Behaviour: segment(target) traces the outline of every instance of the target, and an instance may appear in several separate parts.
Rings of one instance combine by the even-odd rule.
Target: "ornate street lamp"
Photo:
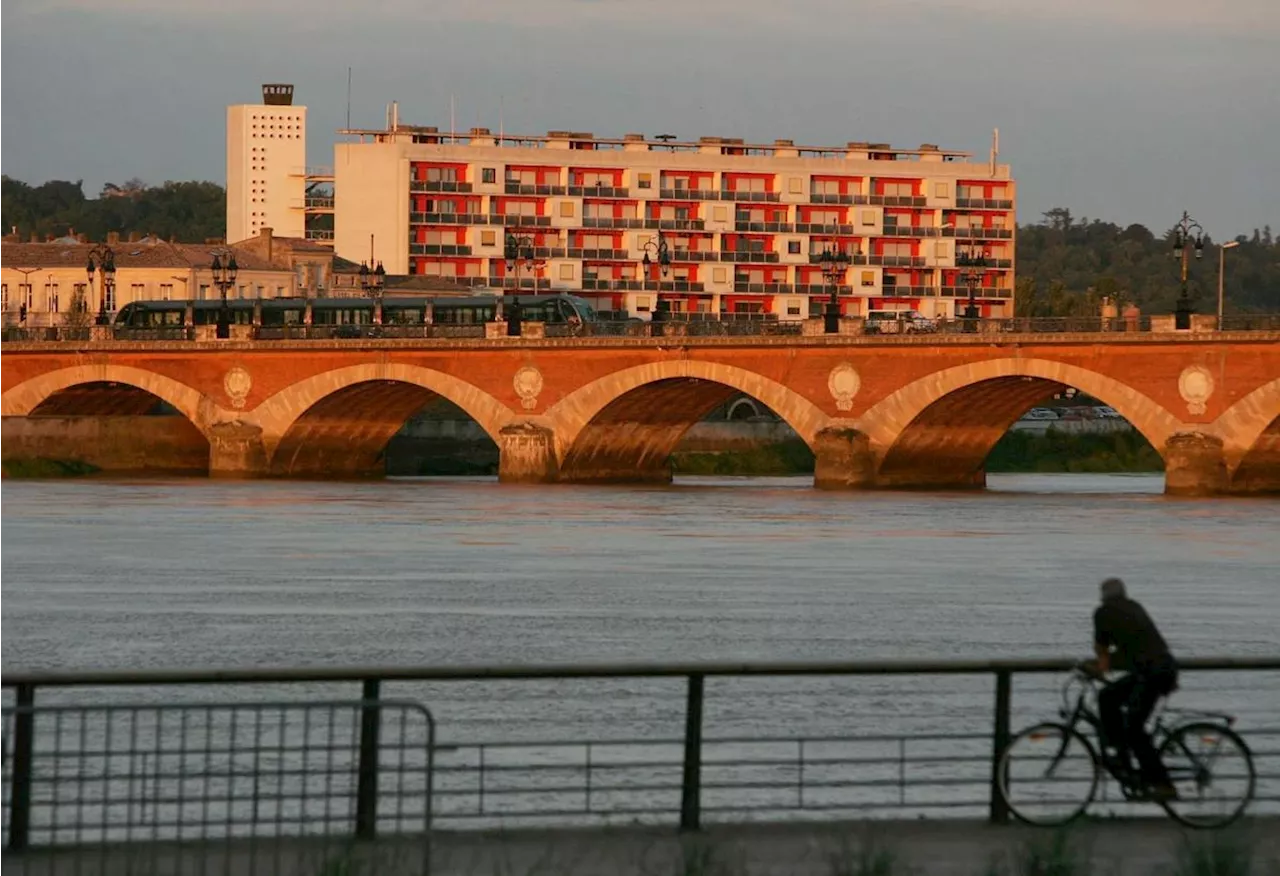
[[[964,331],[973,332],[977,330],[977,321],[980,317],[980,309],[976,301],[976,290],[981,285],[985,275],[983,271],[975,270],[970,270],[963,275],[968,291],[968,298],[964,313]],[[974,255],[972,248],[967,254],[957,260],[957,264],[974,268],[985,268],[987,263],[985,254]]]
[[[1203,228],[1184,211],[1181,220],[1174,227],[1173,256],[1181,260],[1181,279],[1180,294],[1175,307],[1175,329],[1190,329],[1191,317],[1193,310],[1188,293],[1188,282],[1189,264],[1192,250],[1197,261],[1202,258],[1205,242],[1205,234]]]
[[[837,249],[824,248],[818,259],[824,280],[830,288],[829,298],[824,311],[824,333],[838,335],[841,315],[838,297],[840,281],[845,279],[848,266],[851,260],[849,255]]]
[[[644,243],[642,248],[644,252],[642,263],[646,278],[649,276],[651,267],[656,262],[660,268],[661,275],[665,277],[669,274],[671,262],[669,247],[663,231],[659,229],[657,236],[649,239]]]
[[[234,253],[227,252],[225,262],[221,259],[220,255],[215,253],[211,266],[212,278],[220,293],[220,304],[216,327],[216,337],[220,339],[226,339],[230,337],[230,313],[227,302],[227,294],[229,289],[235,285],[238,269]]]
[[[538,283],[536,270],[542,263],[535,256],[535,241],[533,237],[507,232],[505,236],[504,256],[508,273],[514,272],[517,296],[521,290],[520,279],[521,267],[527,267],[533,272],[534,290],[536,295]],[[504,320],[503,305],[504,292],[499,298],[494,320],[500,321]]]
[[[362,261],[359,271],[359,283],[365,295],[372,298],[374,303],[373,323],[379,326],[382,322],[382,300],[385,288],[386,272],[380,260],[372,271],[366,262]]]
[[[102,272],[102,288],[99,309],[95,322],[99,325],[108,325],[111,321],[107,310],[114,310],[114,294],[116,269],[113,250],[105,244],[99,244],[92,247],[88,255],[87,270],[89,289],[93,288],[95,271]]]

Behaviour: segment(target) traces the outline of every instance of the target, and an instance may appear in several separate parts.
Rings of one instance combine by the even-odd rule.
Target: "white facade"
[[[227,112],[227,198],[226,241],[237,241],[257,236],[263,227],[271,227],[277,237],[303,237],[305,233],[304,213],[306,149],[306,107],[289,105],[243,104],[229,106]]]

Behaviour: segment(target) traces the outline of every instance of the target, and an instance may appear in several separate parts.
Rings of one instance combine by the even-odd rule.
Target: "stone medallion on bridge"
[[[835,400],[837,409],[841,411],[848,411],[852,409],[853,399],[859,391],[861,383],[860,376],[854,367],[848,363],[841,363],[833,368],[829,375],[828,382],[828,389]]]
[[[242,367],[236,366],[226,372],[223,381],[223,387],[234,408],[240,409],[244,407],[247,397],[252,387],[252,379],[248,371]]]
[[[527,410],[532,410],[537,406],[539,394],[543,388],[544,382],[542,374],[536,367],[527,365],[520,368],[515,374],[513,381],[513,386],[521,401],[522,407]]]
[[[1179,392],[1182,398],[1187,404],[1188,412],[1193,415],[1203,415],[1206,410],[1206,402],[1213,393],[1215,388],[1213,376],[1209,369],[1200,365],[1186,367],[1179,376],[1178,383]]]

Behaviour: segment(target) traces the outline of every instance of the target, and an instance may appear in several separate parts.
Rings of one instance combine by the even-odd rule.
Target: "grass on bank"
[[[63,460],[40,457],[21,457],[3,460],[0,470],[5,478],[62,478],[83,476],[99,472],[101,469],[89,463],[78,460]]]

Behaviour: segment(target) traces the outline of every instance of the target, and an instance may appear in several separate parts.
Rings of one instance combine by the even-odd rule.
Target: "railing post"
[[[681,803],[680,827],[682,831],[700,831],[701,800],[702,724],[704,693],[704,675],[695,673],[688,676],[688,680]]]
[[[379,700],[380,694],[380,681],[376,679],[365,679],[362,684],[362,695],[358,769],[356,797],[356,818],[355,833],[357,839],[372,840],[376,837],[379,764],[379,740],[381,713]]]
[[[22,852],[28,849],[34,736],[34,685],[19,683],[16,687],[13,735],[13,759],[10,795],[10,815],[8,845],[8,851]]]
[[[1000,761],[1010,741],[1011,670],[1002,669],[996,671],[996,686],[993,737],[990,812],[990,821],[994,824],[1006,824],[1010,818],[1007,804],[999,786],[999,775]]]

